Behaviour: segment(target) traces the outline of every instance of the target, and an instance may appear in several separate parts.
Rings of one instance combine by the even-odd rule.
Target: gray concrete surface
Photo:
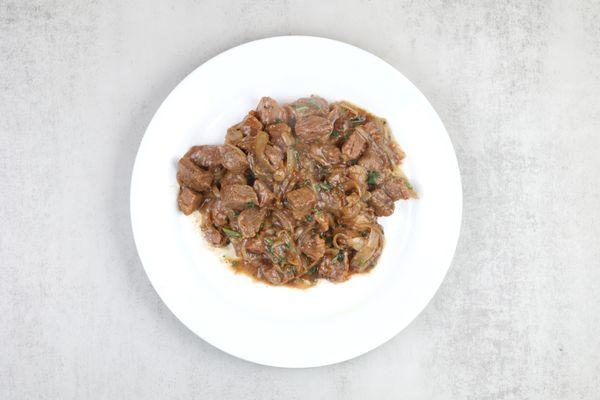
[[[592,1],[334,1],[330,2],[304,1],[48,1],[0,0],[0,399],[600,399],[600,3]],[[390,342],[360,358],[327,368],[287,370],[259,366],[230,357],[194,336],[171,315],[150,286],[135,251],[129,226],[128,203],[129,178],[136,149],[150,118],[169,91],[196,66],[229,47],[257,38],[287,34],[306,34],[331,37],[365,48],[396,66],[424,92],[444,120],[458,155],[464,186],[464,223],[455,259],[444,284],[428,308],[410,326]]]

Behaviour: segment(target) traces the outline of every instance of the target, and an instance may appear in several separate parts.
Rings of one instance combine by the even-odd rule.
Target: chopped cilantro
[[[334,259],[335,261],[339,262],[343,261],[344,257],[344,253],[340,251]]]
[[[368,172],[367,183],[371,185],[376,185],[378,181],[380,174],[378,171],[373,170]]]
[[[233,238],[241,238],[241,233],[231,229],[227,228],[222,228],[225,234],[230,237]]]
[[[309,269],[308,274],[312,275],[316,274],[317,270],[317,266],[316,265]]]
[[[249,209],[254,207],[255,206],[253,202],[249,201],[251,202],[247,202],[246,204],[246,208],[248,208]]]
[[[340,136],[340,132],[336,130],[333,130],[331,134],[331,136],[335,137],[333,138],[338,138]]]
[[[329,191],[333,188],[333,185],[327,182],[323,182],[318,185],[324,190]]]
[[[275,121],[275,123],[279,123],[283,122],[283,120],[279,118],[276,118]]]
[[[312,220],[314,219],[312,215],[308,214],[307,216],[306,214],[306,220],[310,222],[310,221],[314,221]]]

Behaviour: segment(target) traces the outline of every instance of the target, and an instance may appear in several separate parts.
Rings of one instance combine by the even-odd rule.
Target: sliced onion
[[[263,131],[259,131],[256,137],[255,148],[255,152],[257,164],[271,172],[275,171],[273,167],[267,160],[265,154],[265,148],[268,143],[269,139],[269,135]]]
[[[380,248],[382,244],[382,235],[378,227],[372,226],[370,232],[367,242],[357,253],[353,258],[351,262],[351,266],[361,272],[365,270],[369,264],[370,260]]]

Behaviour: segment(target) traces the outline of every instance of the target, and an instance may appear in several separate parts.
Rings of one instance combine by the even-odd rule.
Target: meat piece
[[[394,208],[394,202],[386,193],[383,189],[379,188],[371,192],[371,196],[369,200],[369,203],[377,216],[388,216],[393,214]]]
[[[328,135],[332,132],[333,127],[333,123],[325,117],[314,115],[309,116],[298,119],[295,125],[295,131],[297,136],[302,140],[306,142],[311,142]]]
[[[263,126],[259,119],[256,117],[254,112],[250,112],[239,125],[241,130],[244,135],[248,135],[255,134],[263,129]]]
[[[253,253],[258,254],[263,254],[265,251],[265,246],[263,240],[259,237],[255,237],[253,238],[247,239],[246,244],[246,250]]]
[[[207,168],[212,168],[217,166],[221,164],[221,155],[220,148],[223,146],[211,145],[202,145],[198,146],[193,146],[186,154],[196,165]]]
[[[272,203],[274,199],[274,194],[267,185],[267,184],[259,180],[255,180],[253,187],[258,196],[258,205],[263,208],[264,206]]]
[[[246,156],[242,150],[235,146],[231,145],[225,145],[220,147],[221,162],[223,166],[228,170],[235,172],[239,172],[243,171],[248,168],[248,162]]]
[[[225,143],[228,144],[234,145],[238,145],[239,143],[244,137],[243,131],[241,129],[238,125],[236,125],[229,128],[228,128],[227,132],[225,136]]]
[[[254,151],[256,142],[256,135],[250,135],[242,138],[236,145],[239,148],[248,153]]]
[[[353,165],[348,168],[348,177],[353,180],[360,184],[366,184],[368,173],[367,169],[365,167],[358,165]]]
[[[273,222],[275,226],[291,232],[294,230],[293,219],[289,212],[284,210],[277,209],[272,211]]]
[[[283,154],[282,150],[278,147],[270,146],[272,145],[267,145],[265,148],[265,155],[270,164],[276,169],[282,168],[283,164]]]
[[[311,145],[309,151],[312,157],[318,162],[322,165],[327,166],[341,162],[341,153],[339,148],[333,144],[329,143],[325,144],[316,144]]]
[[[300,250],[306,255],[314,261],[316,261],[322,258],[325,252],[326,246],[325,240],[320,237],[316,235],[310,236],[305,236],[300,244]]]
[[[384,168],[385,164],[384,157],[376,153],[373,149],[369,148],[358,161],[358,164],[364,167],[370,171],[379,171]]]
[[[284,283],[282,275],[276,268],[272,267],[270,268],[266,266],[262,266],[259,270],[260,271],[260,275],[266,280],[273,285],[280,285]]]
[[[221,199],[223,206],[231,209],[240,211],[247,208],[249,204],[258,205],[258,199],[256,193],[253,188],[247,185],[234,184],[221,187]]]
[[[269,97],[262,97],[257,107],[257,112],[259,116],[261,122],[266,125],[283,122],[286,120],[286,114],[285,109],[281,106],[273,99]]]
[[[296,216],[306,212],[312,208],[316,203],[316,197],[314,191],[307,187],[302,188],[288,192],[286,196],[290,207]]]
[[[317,115],[326,116],[329,112],[329,106],[326,100],[320,97],[316,96],[312,96],[308,98],[301,98],[290,104],[290,106],[294,113],[294,116],[296,119],[311,115]]]
[[[189,215],[199,207],[202,201],[202,195],[186,187],[182,187],[180,190],[177,201],[178,201],[178,207],[185,215]]]
[[[341,259],[337,256],[332,259],[328,257],[323,259],[318,268],[318,273],[320,277],[325,278],[329,280],[334,282],[338,282],[342,281],[346,279],[349,268],[347,257],[341,252]]]
[[[211,173],[198,167],[189,157],[184,157],[179,160],[179,169],[177,173],[177,180],[180,185],[188,187],[196,191],[205,191],[210,189],[212,183],[213,177]]]
[[[226,246],[228,238],[218,229],[211,223],[204,223],[201,227],[202,233],[203,231],[204,236],[209,243],[214,246],[221,247]]]
[[[241,172],[237,172],[227,171],[221,179],[220,182],[221,187],[234,184],[239,184],[243,185],[247,184],[247,178],[245,174]]]
[[[270,137],[270,142],[277,146],[282,150],[286,150],[287,146],[284,141],[283,136],[286,134],[292,137],[290,125],[289,127],[286,123],[278,123],[276,124],[272,124],[267,127],[267,131]]]
[[[228,224],[228,216],[231,210],[225,207],[220,200],[214,200],[210,206],[210,216],[214,224],[219,227],[224,226]]]
[[[367,141],[358,131],[354,131],[348,138],[342,146],[341,150],[346,160],[354,160],[358,158],[362,154],[365,149],[367,145]]]
[[[389,176],[383,184],[383,188],[387,195],[394,201],[402,199],[406,200],[411,197],[411,192],[407,185],[405,179],[399,177],[393,176]]]
[[[340,190],[336,188],[329,190],[319,190],[319,208],[323,209],[335,215],[339,215],[340,211],[341,211],[344,197],[344,193]]]
[[[241,212],[239,216],[237,221],[242,237],[246,238],[250,238],[255,236],[259,232],[261,224],[263,223],[266,213],[264,209],[253,208],[249,208]]]

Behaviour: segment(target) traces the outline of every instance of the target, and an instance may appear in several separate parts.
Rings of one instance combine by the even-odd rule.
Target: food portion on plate
[[[179,161],[177,176],[180,189],[177,201],[180,210],[187,215],[199,209],[201,230],[207,242],[213,246],[224,247],[231,243],[237,257],[229,261],[234,268],[268,284],[304,287],[314,285],[320,278],[342,283],[354,274],[371,270],[376,264],[384,244],[384,232],[376,218],[393,214],[395,201],[416,198],[417,194],[400,168],[404,154],[393,138],[386,121],[346,101],[330,103],[316,95],[282,105],[270,97],[263,97],[255,110],[251,110],[241,122],[228,129],[223,145],[194,145]]]

